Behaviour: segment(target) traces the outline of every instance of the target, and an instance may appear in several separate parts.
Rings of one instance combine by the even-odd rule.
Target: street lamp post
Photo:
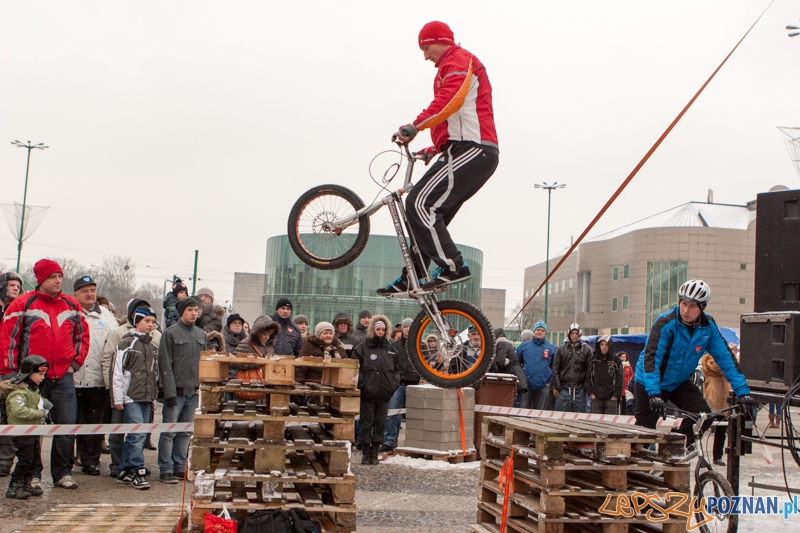
[[[26,171],[24,187],[23,200],[20,221],[20,226],[18,242],[18,254],[16,266],[16,272],[20,271],[21,250],[22,248],[25,217],[26,203],[27,190],[30,162],[31,149],[39,149],[41,150],[49,148],[41,143],[34,145],[28,139],[27,144],[17,140],[11,142],[11,144],[21,148],[25,148],[28,150],[27,157]]]
[[[550,234],[550,221],[551,199],[552,190],[564,188],[567,184],[559,184],[555,181],[552,185],[548,185],[545,181],[541,184],[534,184],[534,187],[547,190],[548,194],[548,211],[547,234],[546,257],[546,279],[549,275],[549,256]],[[547,323],[548,319],[548,306],[549,286],[549,282],[545,284],[545,297],[544,318],[544,322]]]

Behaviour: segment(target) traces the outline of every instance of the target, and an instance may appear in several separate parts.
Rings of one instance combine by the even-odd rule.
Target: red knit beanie
[[[436,44],[455,45],[454,34],[447,24],[439,21],[433,21],[424,25],[419,34],[419,44],[420,48],[425,45]]]
[[[57,262],[47,259],[41,259],[35,263],[33,270],[37,280],[37,284],[40,285],[54,273],[59,273],[63,275],[63,270]]]

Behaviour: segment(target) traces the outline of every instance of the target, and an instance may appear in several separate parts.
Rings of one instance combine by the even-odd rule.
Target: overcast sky
[[[545,260],[547,197],[532,184],[543,181],[568,183],[553,195],[551,250],[556,253],[576,237],[766,6],[768,1],[718,1],[382,2],[140,2],[17,2],[5,4],[0,22],[0,203],[22,202],[26,152],[7,143],[15,139],[48,143],[49,150],[33,152],[27,203],[51,207],[39,228],[23,248],[23,262],[46,256],[67,256],[92,265],[111,255],[129,255],[137,262],[139,280],[160,284],[174,273],[189,277],[195,248],[200,250],[200,285],[211,286],[220,301],[231,297],[234,271],[264,272],[266,238],[286,232],[288,210],[302,192],[321,183],[337,183],[353,189],[368,203],[378,192],[367,169],[374,154],[392,147],[388,139],[397,126],[410,122],[430,102],[435,68],[424,60],[415,40],[423,23],[437,19],[449,23],[459,43],[484,62],[494,89],[494,107],[501,152],[499,169],[481,192],[463,207],[450,228],[455,240],[484,250],[484,287],[506,288],[508,309],[522,300],[523,268]],[[716,202],[742,204],[778,183],[797,189],[800,183],[776,126],[800,126],[800,38],[787,38],[786,24],[800,24],[800,3],[778,0],[590,235],[599,234],[691,200],[704,201],[710,187]],[[17,244],[4,221],[0,233],[0,262],[13,267]],[[388,211],[373,217],[373,232],[391,233]],[[430,138],[423,132],[412,147],[427,147]]]

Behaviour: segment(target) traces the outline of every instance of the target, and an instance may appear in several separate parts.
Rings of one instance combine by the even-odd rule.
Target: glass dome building
[[[402,258],[396,236],[372,234],[361,255],[349,265],[337,270],[319,270],[306,265],[295,255],[290,246],[287,235],[281,235],[270,238],[267,242],[264,289],[262,299],[263,311],[268,314],[273,314],[278,300],[285,296],[293,302],[293,314],[305,314],[309,319],[311,326],[321,321],[331,321],[338,312],[346,312],[356,325],[358,312],[363,309],[369,309],[374,314],[385,314],[394,325],[407,317],[415,317],[421,310],[415,301],[408,299],[389,299],[377,296],[374,290],[396,279],[403,265]],[[480,307],[483,252],[475,248],[456,244],[473,275],[468,282],[452,285],[439,299],[460,299]]]

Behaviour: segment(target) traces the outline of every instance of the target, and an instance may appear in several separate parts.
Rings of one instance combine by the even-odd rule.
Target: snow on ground
[[[471,469],[478,469],[480,466],[480,461],[474,461],[459,463],[450,463],[446,461],[406,457],[398,455],[394,455],[381,462],[382,464],[401,465],[419,469],[442,470],[462,469],[466,470]]]

